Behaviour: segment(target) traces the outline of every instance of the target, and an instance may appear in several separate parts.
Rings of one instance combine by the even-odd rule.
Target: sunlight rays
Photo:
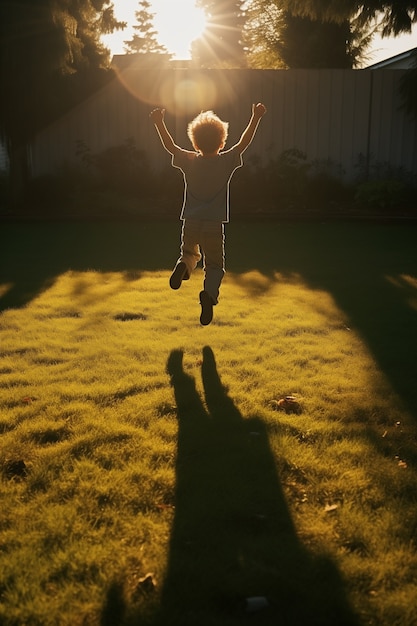
[[[199,37],[194,43],[197,57],[201,54],[202,58],[197,58],[198,61],[205,65],[204,58],[208,58],[210,67],[241,67],[241,59],[237,54],[237,47],[232,43],[234,39],[239,40],[241,36],[240,31],[234,26],[229,26],[225,23],[229,17],[225,15],[216,17],[216,21],[207,20],[206,27]]]

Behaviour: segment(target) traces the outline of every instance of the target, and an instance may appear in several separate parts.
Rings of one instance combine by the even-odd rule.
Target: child
[[[220,285],[225,272],[224,253],[224,223],[229,222],[229,184],[234,171],[243,165],[242,154],[251,143],[261,119],[266,112],[266,108],[262,103],[252,105],[251,118],[239,141],[229,150],[223,151],[228,133],[228,123],[221,120],[211,111],[201,112],[188,126],[188,135],[195,151],[184,150],[175,144],[165,124],[164,118],[165,110],[157,108],[151,112],[150,117],[156,128],[164,148],[172,155],[172,165],[183,172],[185,186],[183,206],[180,217],[183,221],[180,256],[170,278],[171,289],[179,289],[183,280],[188,280],[203,253],[205,277],[203,289],[200,293],[201,314],[199,322],[203,325],[209,325],[213,317],[213,306],[217,304]]]

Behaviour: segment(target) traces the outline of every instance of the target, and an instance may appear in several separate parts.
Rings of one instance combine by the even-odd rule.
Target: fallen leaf
[[[337,504],[327,504],[325,507],[325,512],[332,512],[338,509],[339,507],[339,505]]]
[[[280,400],[275,400],[271,402],[271,406],[273,410],[283,411],[288,414],[301,414],[302,410],[301,406],[294,396],[286,396],[283,398],[278,399]]]

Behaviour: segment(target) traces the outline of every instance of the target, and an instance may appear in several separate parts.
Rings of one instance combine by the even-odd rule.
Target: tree
[[[194,42],[192,46],[192,56],[202,67],[246,67],[246,61],[245,52],[242,39],[243,27],[245,18],[243,8],[244,0],[198,0],[197,5],[205,10],[207,18],[207,26],[203,36]]]
[[[249,66],[253,68],[264,69],[282,69],[286,67],[285,63],[281,57],[278,50],[279,49],[280,33],[284,26],[283,13],[276,4],[262,0],[251,0],[247,6],[246,17],[243,35],[243,39],[247,49],[247,58]]]
[[[345,20],[338,22],[327,21],[305,15],[295,15],[284,7],[285,2],[278,0],[271,2],[267,0],[251,0],[248,9],[245,34],[245,41],[249,49],[248,57],[252,66],[261,67],[260,62],[267,63],[262,67],[317,68],[350,68],[359,64],[370,41],[370,32],[353,20]],[[255,43],[255,53],[253,48]]]
[[[352,68],[352,62],[348,54],[348,42],[350,38],[350,32],[349,23],[345,21],[341,23],[323,22],[305,17],[294,16],[286,11],[284,20],[285,25],[281,32],[281,40],[278,45],[279,54],[289,68]]]
[[[158,41],[157,37],[158,33],[154,28],[153,21],[155,14],[150,12],[151,3],[146,0],[139,1],[139,10],[135,12],[137,23],[133,27],[135,31],[131,40],[125,41],[125,50],[128,54],[137,53],[143,53],[160,54],[169,55],[168,51],[165,46],[161,45]]]
[[[368,34],[353,26],[347,19],[342,22],[325,22],[307,17],[295,16],[285,10],[283,17],[283,26],[280,32],[280,38],[277,44],[277,53],[287,66],[291,68],[331,68],[350,69],[360,63],[364,49],[369,41]]]
[[[368,25],[377,21],[383,36],[397,35],[406,32],[411,32],[412,24],[417,22],[417,0],[393,0],[389,1],[381,0],[368,0],[363,3],[359,3],[355,0],[311,0],[280,0],[283,9],[290,11],[293,15],[326,21],[331,21],[340,23],[346,20],[356,19],[360,25]]]
[[[123,27],[124,23],[115,21],[112,4],[106,0],[54,0],[22,0],[22,2],[1,3],[0,14],[0,77],[2,88],[2,97],[0,101],[0,137],[6,146],[9,158],[12,195],[15,201],[21,196],[29,175],[27,152],[31,140],[37,131],[78,101],[89,91],[108,78],[109,52],[102,45],[100,39],[101,34]]]

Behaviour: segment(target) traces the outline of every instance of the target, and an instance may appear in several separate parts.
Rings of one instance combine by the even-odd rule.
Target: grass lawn
[[[201,268],[176,292],[169,290],[168,279],[178,251],[180,223],[2,223],[0,237],[0,625],[4,626],[273,626],[411,626],[417,623],[417,349],[417,223],[231,223],[227,231],[227,272],[211,326],[199,326]],[[248,598],[267,598],[259,611]],[[296,400],[283,406],[278,400],[291,395]]]

